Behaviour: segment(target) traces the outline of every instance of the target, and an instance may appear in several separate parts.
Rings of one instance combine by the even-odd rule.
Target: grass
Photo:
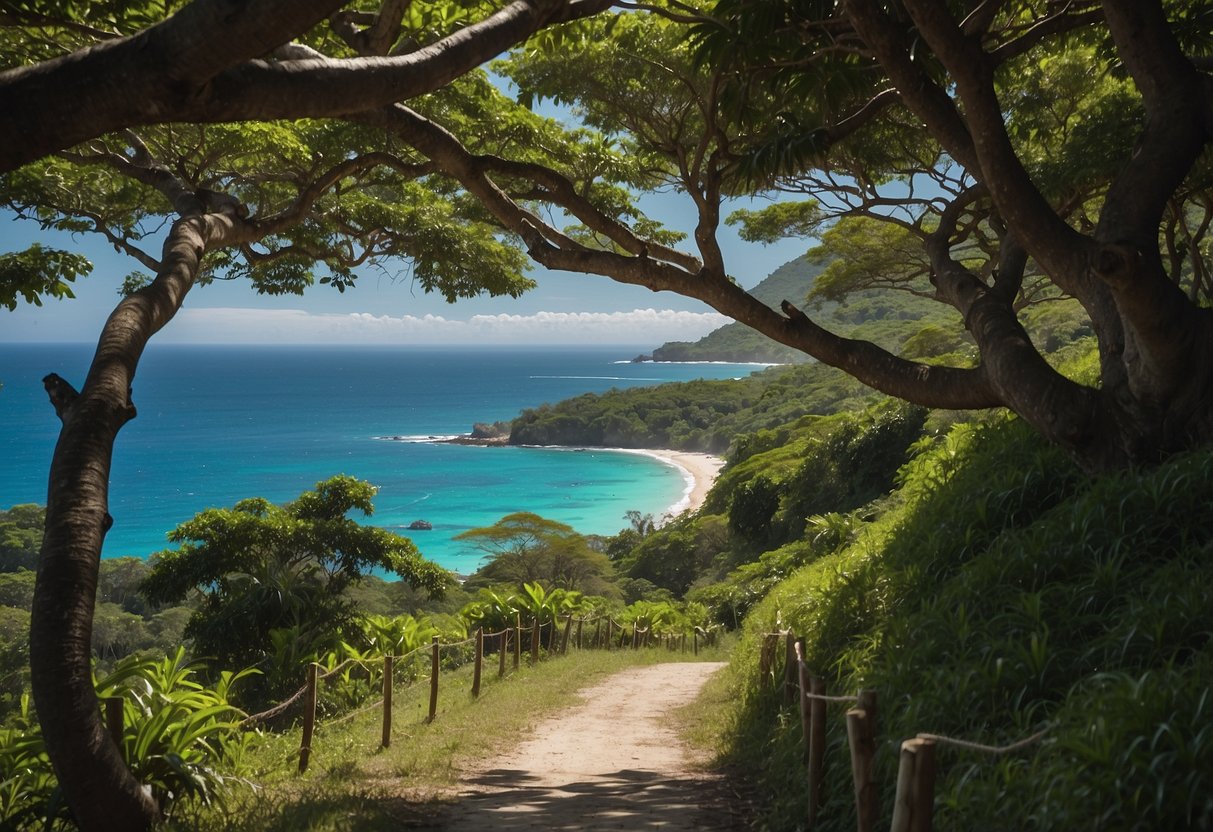
[[[577,702],[577,691],[629,666],[696,659],[692,655],[654,649],[642,651],[570,651],[569,655],[512,671],[499,681],[495,664],[487,661],[480,699],[471,699],[471,668],[463,668],[441,675],[438,710],[434,723],[427,723],[429,688],[425,681],[398,689],[394,695],[392,745],[381,750],[381,709],[373,708],[341,723],[318,721],[308,773],[296,774],[300,736],[299,728],[266,736],[243,761],[248,787],[241,789],[223,806],[195,807],[169,824],[171,830],[318,830],[369,832],[422,824],[440,814],[466,769],[528,737],[538,723]],[[723,660],[725,648],[701,650],[698,660]]]
[[[751,773],[768,799],[762,828],[796,829],[805,801],[798,716],[756,685],[760,633],[788,626],[807,638],[807,661],[837,693],[873,688],[880,694],[878,773],[883,801],[881,826],[889,822],[899,743],[921,731],[1001,746],[1047,728],[1045,740],[1026,751],[997,759],[945,748],[938,753],[935,828],[941,830],[1213,829],[1213,694],[1213,618],[1208,609],[1213,590],[1213,516],[1208,509],[1213,480],[1213,452],[1182,455],[1154,469],[1087,479],[1016,421],[958,429],[907,466],[894,507],[855,542],[800,569],[754,608],[734,657],[722,728],[728,759]],[[855,828],[844,723],[840,708],[830,710],[823,831]]]

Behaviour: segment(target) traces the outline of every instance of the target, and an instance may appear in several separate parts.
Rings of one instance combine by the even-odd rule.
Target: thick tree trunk
[[[193,282],[207,246],[230,235],[237,222],[231,216],[207,215],[181,220],[173,227],[165,246],[162,269],[153,284],[121,302],[107,321],[84,386],[78,396],[68,383],[53,374],[45,379],[48,393],[63,424],[54,455],[48,487],[46,531],[40,558],[31,616],[30,657],[33,695],[46,746],[67,803],[82,830],[147,830],[161,818],[157,804],[128,770],[105,728],[91,678],[91,637],[100,553],[104,536],[112,522],[108,512],[108,481],[114,441],[120,428],[135,415],[129,390],[146,341],[176,313]]]

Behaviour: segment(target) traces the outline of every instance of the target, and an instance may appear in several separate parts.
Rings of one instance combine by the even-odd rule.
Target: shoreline
[[[708,494],[725,463],[723,458],[704,453],[663,449],[594,448],[594,450],[636,454],[651,457],[677,469],[682,473],[685,485],[681,499],[666,509],[656,520],[658,527],[685,513],[695,511],[702,507]]]
[[[681,498],[654,518],[659,526],[687,512],[693,512],[702,507],[711,488],[725,463],[724,459],[707,453],[664,449],[647,449],[570,445],[509,445],[507,437],[475,437],[468,434],[456,435],[402,436],[376,436],[378,440],[446,444],[481,447],[513,447],[573,451],[595,451],[641,455],[655,459],[680,471],[684,480],[684,488]]]

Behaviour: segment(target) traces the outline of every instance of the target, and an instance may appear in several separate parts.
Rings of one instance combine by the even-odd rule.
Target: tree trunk
[[[44,380],[50,399],[63,424],[53,457],[48,490],[45,536],[39,562],[31,615],[30,654],[32,692],[47,751],[74,819],[82,830],[137,830],[149,828],[161,819],[156,801],[129,772],[104,725],[91,677],[91,640],[100,551],[112,519],[108,513],[108,482],[114,441],[120,428],[136,414],[129,393],[140,356],[149,338],[175,314],[198,273],[201,258],[208,246],[231,234],[237,222],[230,216],[213,214],[178,220],[166,241],[161,270],[152,285],[123,300],[108,319],[81,393],[53,373]]]

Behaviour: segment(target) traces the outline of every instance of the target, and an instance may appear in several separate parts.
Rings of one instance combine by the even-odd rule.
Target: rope
[[[444,644],[439,644],[440,650],[450,647],[456,647],[471,643],[475,641],[474,637],[472,638],[468,638],[462,641]]]
[[[1005,755],[1026,747],[1037,742],[1048,734],[1048,728],[1026,738],[1005,746],[998,747],[927,733],[921,733],[917,735],[917,739],[924,739],[968,750],[997,755]]]
[[[305,684],[294,694],[286,700],[266,711],[257,714],[251,715],[242,720],[238,725],[241,727],[275,717],[286,711],[289,707],[299,700],[307,691],[307,685]]]
[[[322,681],[327,679],[336,674],[348,665],[357,664],[365,669],[367,668],[361,661],[350,658],[340,663],[330,670],[317,674],[317,682]]]
[[[429,650],[432,645],[422,645],[407,653],[400,656],[394,656],[394,662],[398,662],[410,658],[415,654],[417,654],[424,650]]]
[[[806,693],[801,694],[806,699],[818,700],[825,702],[854,703],[858,703],[858,696],[853,695],[845,696],[834,696]]]

